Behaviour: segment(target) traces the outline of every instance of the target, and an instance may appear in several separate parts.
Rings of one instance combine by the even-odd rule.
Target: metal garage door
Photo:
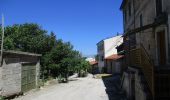
[[[35,88],[36,86],[36,69],[35,65],[29,64],[24,65],[26,64],[22,65],[22,72],[21,76],[22,78],[21,83],[22,87],[21,85],[21,90],[22,92],[26,92],[30,90]]]

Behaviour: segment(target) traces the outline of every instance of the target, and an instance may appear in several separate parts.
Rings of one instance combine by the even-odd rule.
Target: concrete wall
[[[104,61],[105,58],[112,55],[113,54],[117,54],[117,50],[116,47],[121,44],[123,43],[123,39],[122,35],[118,35],[120,36],[117,36],[105,39],[101,41],[97,44],[97,46],[98,52],[97,50],[99,58],[98,63],[99,70],[101,71],[102,68],[107,66],[104,65],[106,65]]]
[[[118,35],[120,36],[117,36],[110,38],[104,40],[104,49],[105,47],[104,52],[104,56],[105,58],[112,55],[113,54],[117,54],[117,50],[116,47],[123,43],[123,40],[122,35]]]
[[[135,98],[135,100],[152,100],[151,92],[149,92],[148,87],[146,84],[146,81],[144,79],[143,73],[142,75],[139,69],[137,69],[129,67],[127,72],[124,72],[123,75],[124,76],[123,85],[122,87],[125,92],[127,96],[130,100],[133,98]]]
[[[1,68],[0,66],[0,95],[5,96],[9,96],[17,94],[21,92],[21,79],[22,67],[22,63],[35,64],[36,68],[36,86],[38,86],[38,80],[40,76],[40,64],[39,57],[35,56],[26,55],[18,54],[9,53],[5,53],[3,56],[3,64]]]
[[[0,95],[4,96],[8,96],[16,94],[21,92],[21,64],[17,63],[7,64],[5,62],[1,68],[1,73],[2,71],[1,76],[1,83],[0,81],[1,85],[1,93]]]
[[[24,55],[14,54],[4,54],[3,57],[8,65],[8,63],[19,63],[24,62],[25,63],[26,62],[37,63],[37,62],[39,59],[39,57],[33,56]]]
[[[105,65],[107,68],[107,72],[108,74],[112,74],[113,73],[113,69],[114,65],[115,65],[113,60],[105,60]]]
[[[122,68],[121,63],[122,62],[116,61],[115,61],[114,73],[121,73],[121,68],[122,70],[121,66]]]
[[[122,63],[122,61],[118,60],[120,61],[116,60],[105,60],[106,64],[105,65],[107,68],[107,72],[108,74],[112,74],[121,73],[122,71],[122,66],[123,68]]]
[[[123,81],[122,88],[126,94],[126,97],[129,98],[130,98],[130,77],[128,73],[126,72],[123,73],[124,80]]]
[[[136,100],[147,100],[147,96],[145,92],[144,91],[143,87],[141,83],[140,77],[136,74],[135,75],[135,96]]]

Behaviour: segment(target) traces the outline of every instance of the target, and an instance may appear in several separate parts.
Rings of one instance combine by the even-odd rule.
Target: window
[[[131,3],[128,4],[129,16],[131,16]]]
[[[162,12],[162,0],[156,0],[156,13],[158,17]]]
[[[141,13],[140,18],[140,27],[144,26],[143,25],[143,17]]]

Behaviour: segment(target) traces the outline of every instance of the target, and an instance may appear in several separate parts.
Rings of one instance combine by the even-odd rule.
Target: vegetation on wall
[[[89,65],[82,56],[81,53],[73,49],[73,45],[69,42],[65,42],[61,39],[56,39],[55,33],[53,32],[48,33],[47,31],[41,28],[38,24],[31,23],[27,23],[23,24],[17,24],[10,26],[6,26],[5,29],[4,50],[17,50],[26,52],[30,52],[35,53],[42,54],[41,61],[41,74],[42,72],[45,78],[51,77],[55,78],[59,76],[61,76],[67,79],[67,77],[71,74],[75,72],[79,72],[83,71],[87,72]]]

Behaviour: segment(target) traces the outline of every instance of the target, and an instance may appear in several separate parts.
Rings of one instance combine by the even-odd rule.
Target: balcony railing
[[[130,58],[130,65],[132,66],[139,67],[143,72],[146,80],[148,84],[148,86],[149,88],[152,93],[153,96],[154,94],[154,65],[151,60],[150,57],[145,49],[143,45],[138,45],[140,46],[136,46],[136,49],[131,49],[129,54]]]

